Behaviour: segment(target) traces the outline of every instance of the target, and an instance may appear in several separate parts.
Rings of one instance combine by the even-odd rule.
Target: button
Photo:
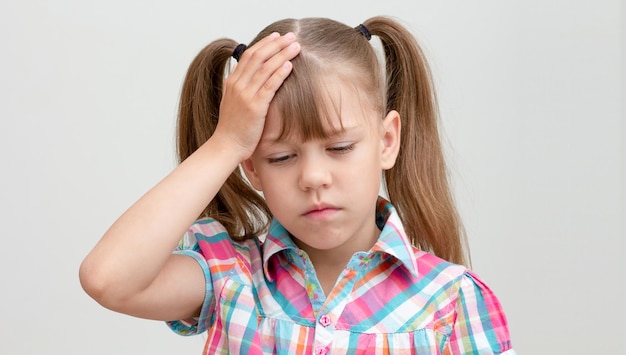
[[[331,320],[330,316],[326,315],[322,315],[319,320],[320,324],[325,327],[329,326],[331,324]]]
[[[316,347],[314,351],[316,355],[325,355],[327,353],[327,349],[324,347]]]

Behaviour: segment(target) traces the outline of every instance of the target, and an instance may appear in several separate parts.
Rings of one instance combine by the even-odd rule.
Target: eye
[[[352,144],[346,144],[328,147],[330,148],[326,149],[334,153],[340,154],[344,154],[350,151],[355,147],[354,143],[350,143]]]
[[[293,157],[293,155],[279,155],[281,156],[270,157],[267,159],[270,164],[279,164],[287,162],[289,159]]]

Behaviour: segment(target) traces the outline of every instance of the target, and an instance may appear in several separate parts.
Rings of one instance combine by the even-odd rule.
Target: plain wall
[[[80,289],[78,265],[104,232],[123,211],[174,167],[174,132],[177,101],[185,71],[195,54],[211,40],[226,36],[247,43],[265,25],[283,17],[330,17],[355,26],[372,15],[391,15],[403,21],[420,40],[432,65],[440,100],[446,144],[458,204],[469,235],[475,271],[496,291],[507,313],[514,345],[519,354],[583,354],[624,353],[623,260],[626,212],[625,75],[626,5],[617,0],[587,1],[327,1],[121,1],[91,2],[75,0],[0,2],[0,227],[3,245],[0,249],[0,354],[200,354],[205,336],[177,337],[162,323],[124,316],[101,308]]]

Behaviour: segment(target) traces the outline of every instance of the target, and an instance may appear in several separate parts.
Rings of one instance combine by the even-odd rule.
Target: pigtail
[[[237,42],[229,39],[220,39],[206,46],[195,58],[188,69],[183,85],[179,107],[177,126],[177,150],[179,164],[183,161],[209,139],[216,129],[219,116],[219,110],[227,66]],[[245,182],[239,169],[236,169],[226,181],[216,196],[205,209],[200,217],[211,217],[222,223],[231,237],[236,240],[248,239],[257,236],[265,231],[270,218],[270,212],[261,196]]]
[[[386,109],[399,111],[401,119],[401,148],[395,165],[392,169],[385,171],[385,178],[390,199],[398,210],[408,235],[416,246],[454,263],[469,264],[469,254],[463,229],[451,195],[438,128],[438,113],[437,102],[428,64],[419,46],[410,32],[393,20],[382,17],[374,17],[364,23],[371,33],[379,37],[385,54],[387,102]]]

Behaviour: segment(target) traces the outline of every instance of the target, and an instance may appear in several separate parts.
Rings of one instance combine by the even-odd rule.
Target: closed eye
[[[282,155],[280,156],[272,157],[268,158],[268,162],[271,164],[278,164],[283,163],[289,160],[293,155]]]
[[[333,146],[326,149],[334,153],[340,154],[344,154],[350,151],[354,148],[354,144],[346,144],[348,145]]]

